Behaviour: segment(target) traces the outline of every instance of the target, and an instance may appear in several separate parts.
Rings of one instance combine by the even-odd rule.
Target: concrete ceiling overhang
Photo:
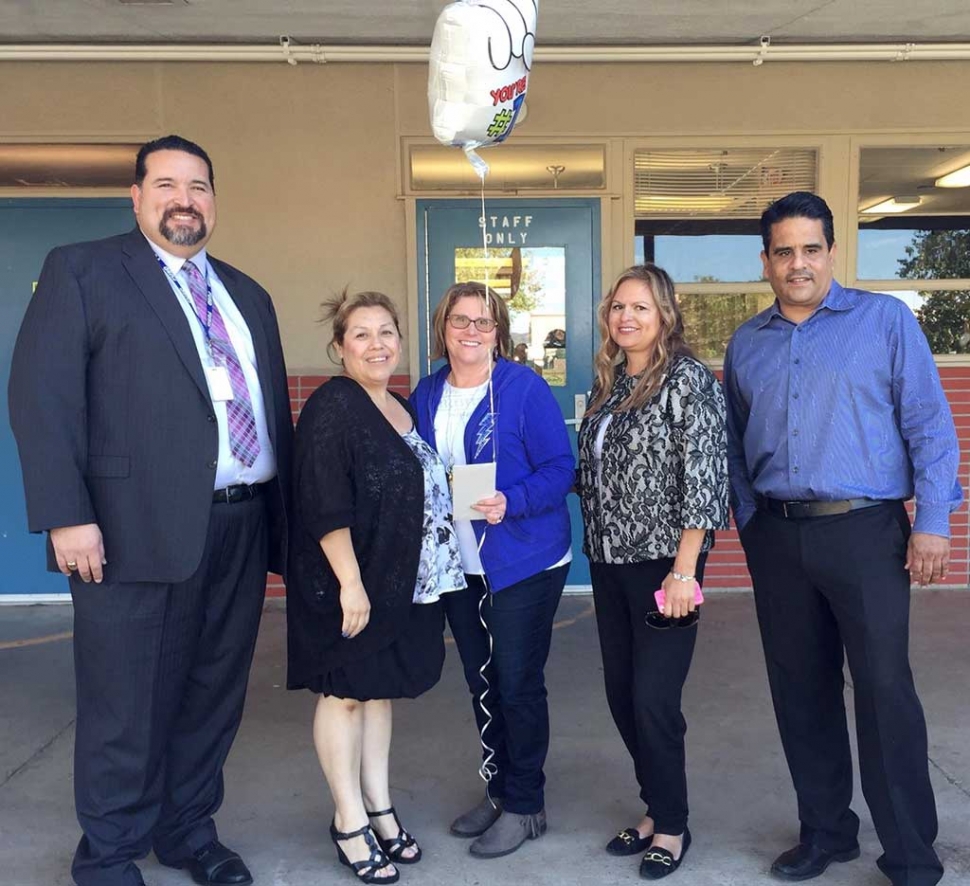
[[[375,45],[426,48],[444,0],[0,0],[0,42],[8,44],[93,43],[157,44],[180,43],[230,44],[275,42],[287,34],[294,46],[329,45]],[[772,45],[886,43],[957,43],[970,40],[970,4],[965,0],[930,0],[919,4],[908,0],[690,0],[656,0],[648,4],[626,0],[541,0],[537,33],[539,47],[757,45],[762,37],[769,37]]]

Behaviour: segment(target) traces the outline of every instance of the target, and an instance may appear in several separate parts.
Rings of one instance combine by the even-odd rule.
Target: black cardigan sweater
[[[411,450],[358,383],[345,377],[334,378],[317,389],[306,402],[297,424],[294,457],[294,507],[287,588],[288,688],[304,688],[312,679],[363,658],[391,644],[407,620],[407,611],[412,603],[420,554],[424,503],[423,469]],[[363,582],[371,603],[370,622],[354,639],[341,638],[342,614],[339,601],[339,584],[318,542],[328,532],[349,527]],[[413,417],[413,412],[405,399],[397,398]]]

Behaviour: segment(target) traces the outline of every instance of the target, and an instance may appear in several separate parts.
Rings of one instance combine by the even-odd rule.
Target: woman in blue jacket
[[[569,517],[565,498],[574,481],[574,460],[561,412],[547,383],[532,370],[508,360],[512,350],[508,309],[502,299],[480,283],[462,283],[449,287],[433,316],[433,358],[446,358],[448,364],[420,383],[410,398],[418,416],[418,432],[440,455],[450,475],[455,465],[496,461],[496,494],[476,503],[484,520],[455,520],[468,588],[441,598],[459,651],[483,746],[483,774],[489,784],[484,800],[452,823],[451,830],[456,836],[477,837],[469,849],[472,855],[488,858],[509,854],[546,831],[543,766],[550,741],[544,670],[550,647],[553,621],[571,560]]]

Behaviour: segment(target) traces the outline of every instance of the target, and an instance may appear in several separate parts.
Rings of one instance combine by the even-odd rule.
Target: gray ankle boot
[[[479,858],[495,858],[507,855],[515,851],[528,839],[536,839],[546,832],[547,827],[545,810],[541,810],[537,815],[522,815],[505,811],[485,833],[473,842],[469,850],[471,854]]]
[[[501,815],[502,807],[501,799],[491,800],[486,796],[472,809],[455,819],[452,823],[450,829],[452,834],[462,837],[477,837],[489,829]]]

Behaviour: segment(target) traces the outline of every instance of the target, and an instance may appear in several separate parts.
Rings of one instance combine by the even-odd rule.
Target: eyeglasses
[[[700,609],[698,608],[684,616],[679,618],[669,618],[657,611],[650,611],[645,617],[645,622],[648,627],[658,630],[664,630],[672,628],[687,628],[694,627],[698,624],[700,616]]]
[[[463,315],[449,315],[447,318],[448,323],[455,329],[466,329],[473,323],[477,330],[483,333],[491,332],[497,325],[496,321],[487,317],[481,317],[473,319]]]

